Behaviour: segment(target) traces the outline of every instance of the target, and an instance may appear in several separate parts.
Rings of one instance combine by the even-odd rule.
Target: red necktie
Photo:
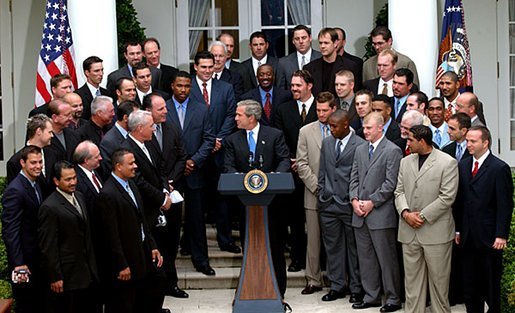
[[[479,164],[478,161],[475,161],[473,170],[472,171],[472,177],[476,177],[475,176],[477,173],[479,168]]]
[[[270,93],[267,92],[266,95],[266,100],[263,108],[264,110],[265,116],[266,116],[268,121],[270,121],[271,107],[270,97],[271,97]]]
[[[207,89],[207,83],[204,82],[202,85],[203,87],[203,97],[207,105],[208,107],[209,105],[209,97]]]
[[[405,156],[407,156],[411,154],[410,149],[407,145],[405,151]]]
[[[92,179],[94,183],[99,191],[101,190],[101,187],[99,182],[95,174],[93,172],[92,175]]]
[[[450,117],[451,115],[452,117],[453,111],[452,113],[453,106],[450,102],[445,112],[444,118],[447,123]]]

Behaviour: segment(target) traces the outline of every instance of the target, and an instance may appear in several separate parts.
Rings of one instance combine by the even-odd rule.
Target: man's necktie
[[[205,83],[202,83],[203,89],[203,97],[207,106],[209,106],[209,97],[207,89],[207,83],[203,82]]]
[[[324,139],[330,135],[330,132],[329,125],[324,125],[323,128],[323,136],[322,136],[323,138],[321,139]]]
[[[453,111],[453,104],[451,103],[449,103],[447,108],[445,112],[444,118],[447,123],[450,117],[451,115],[452,117]]]
[[[301,59],[301,62],[300,69],[303,69],[304,65],[306,65],[306,57],[303,55]]]
[[[336,151],[336,159],[337,161],[340,157],[341,153],[342,141],[339,139],[337,139],[336,149],[335,153]]]
[[[411,154],[411,152],[409,146],[406,146],[405,152],[405,156],[407,156]]]
[[[214,79],[217,80],[218,80],[218,73],[215,73],[214,75]]]
[[[41,195],[39,191],[38,192],[38,187],[37,183],[34,183],[33,186],[35,193],[38,203],[39,204],[41,204]]]
[[[341,109],[345,111],[348,111],[349,107],[349,103],[348,105],[347,101],[343,100],[341,100]]]
[[[383,87],[381,94],[388,95],[388,85],[389,84],[385,83],[384,82]]]
[[[93,182],[96,187],[99,192],[101,189],[102,188],[100,183],[97,177],[93,171],[92,174],[92,178]]]
[[[369,160],[371,160],[373,156],[374,151],[374,147],[371,143],[369,146]]]
[[[183,128],[184,128],[185,111],[184,104],[180,103],[178,107],[178,113],[179,121],[182,129]]]
[[[100,89],[97,89],[96,92],[97,93],[94,95],[99,96],[101,95]]]
[[[477,161],[475,161],[473,170],[472,171],[472,177],[475,177],[478,172],[479,168],[479,162]]]
[[[253,136],[253,131],[249,131],[248,136],[248,142],[249,150],[252,154],[252,158],[254,161],[255,157],[256,143]]]
[[[396,99],[395,106],[395,118],[397,118],[399,113],[400,107],[400,99]]]
[[[435,136],[434,140],[436,144],[437,144],[439,148],[440,147],[442,138],[441,137],[440,131],[441,130],[437,129],[435,131]]]
[[[306,111],[306,104],[304,103],[302,103],[302,109],[301,114],[302,122],[304,123],[306,119],[307,112]]]
[[[263,109],[266,117],[268,121],[270,121],[271,109],[271,100],[270,102],[271,95],[268,91],[266,94],[266,98],[265,103]]]
[[[463,151],[462,151],[463,149],[461,145],[462,144],[460,144],[456,142],[456,158],[459,162],[461,160]]]
[[[126,190],[133,202],[136,207],[138,207],[138,205],[134,194],[131,188],[130,187],[128,182],[125,187]]]
[[[156,133],[155,131],[156,138],[158,142],[159,146],[162,152],[163,148],[163,144],[162,133],[161,126],[160,124],[156,124]]]
[[[84,219],[85,217],[83,213],[83,211],[78,202],[76,198],[74,197],[76,196],[72,196],[72,203],[73,205],[77,210],[80,216],[81,215]]]

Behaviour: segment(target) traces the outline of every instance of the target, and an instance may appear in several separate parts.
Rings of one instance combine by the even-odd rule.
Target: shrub
[[[10,274],[8,270],[8,266],[6,248],[3,240],[0,240],[0,298],[6,299],[8,298],[12,298],[11,284],[9,283],[10,279]],[[0,177],[0,195],[2,195],[5,188],[7,184],[7,181],[5,177]],[[0,224],[0,239],[1,237],[1,222]],[[2,208],[0,202],[0,215]]]
[[[512,217],[510,233],[507,247],[504,252],[504,259],[503,263],[504,269],[502,278],[501,283],[501,308],[503,313],[510,313],[515,312],[515,243],[515,215]],[[512,177],[515,184],[515,175]],[[514,198],[515,201],[515,195]]]

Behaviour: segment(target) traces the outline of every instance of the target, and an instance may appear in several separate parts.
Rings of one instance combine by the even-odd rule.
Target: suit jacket
[[[29,112],[28,116],[29,118],[37,114],[43,114],[48,116],[48,102],[40,106],[36,107],[30,111]]]
[[[237,71],[233,70],[228,70],[224,67],[222,73],[218,79],[229,83],[233,86],[235,101],[238,102],[242,99],[241,97],[244,92],[243,83],[241,76]]]
[[[39,203],[35,192],[28,179],[20,173],[19,173],[9,185],[5,188],[2,198],[2,238],[5,244],[9,266],[11,270],[20,265],[28,265],[32,271],[35,266],[39,266],[39,260],[40,252],[38,244],[38,219]]]
[[[405,208],[413,212],[421,212],[427,221],[418,229],[413,228],[401,217],[399,222],[398,239],[401,243],[409,244],[416,237],[421,244],[442,244],[452,241],[455,236],[455,227],[451,207],[455,199],[458,187],[458,172],[457,163],[455,159],[437,149],[433,149],[419,170],[419,154],[413,154],[401,159],[397,185],[395,192],[395,205],[400,216]]]
[[[186,159],[192,159],[195,163],[195,170],[189,175],[184,178],[188,187],[194,189],[202,188],[205,182],[204,175],[204,171],[203,167],[214,146],[215,139],[215,135],[208,112],[208,110],[204,103],[196,102],[189,98],[184,121],[184,127],[178,129],[182,137],[186,154]],[[180,125],[177,110],[172,99],[166,102],[167,110],[167,120],[176,125]]]
[[[100,146],[101,141],[106,132],[101,128],[97,125],[90,119],[90,120],[79,129],[77,131],[78,136],[79,134],[80,140],[80,141],[89,140],[91,141],[98,146]],[[53,139],[56,137],[52,138]]]
[[[236,61],[233,59],[231,59],[231,62],[229,64],[229,70],[234,71],[240,72],[242,67],[240,62]]]
[[[396,121],[392,119],[390,124],[385,134],[385,137],[392,142],[400,138],[400,129],[399,125]]]
[[[172,96],[173,92],[171,88],[171,84],[178,72],[178,69],[172,66],[167,65],[163,64],[160,64],[160,68],[161,72],[158,88]]]
[[[443,149],[440,150],[450,155],[451,157],[456,158],[456,147],[457,143],[454,141],[441,148]],[[468,149],[465,148],[462,154],[462,156],[460,160],[457,160],[458,162],[467,158],[470,157],[470,153],[469,153]]]
[[[291,77],[293,73],[299,69],[298,61],[297,56],[297,51],[296,51],[286,56],[279,59],[276,80],[276,86],[286,90],[290,90],[291,84]],[[319,51],[312,49],[311,56],[309,62],[317,59],[322,57],[322,55]]]
[[[54,135],[51,140],[51,144],[46,147],[46,151],[51,151],[55,156],[59,160],[66,160],[71,162],[73,158],[73,154],[76,148],[81,141],[80,137],[77,133],[77,131],[68,128],[64,128],[63,131],[64,136],[66,145],[66,148],[62,145],[58,138]]]
[[[323,58],[316,59],[303,67],[310,72],[314,80],[314,84],[312,90],[313,95],[317,96],[321,91],[328,91],[336,95],[335,86],[334,87],[335,77],[336,73],[342,70],[348,70],[354,73],[355,79],[355,84],[354,91],[360,90],[362,85],[361,81],[360,81],[355,78],[359,77],[360,70],[358,65],[354,62],[344,58],[338,55],[333,65],[331,73],[323,73]],[[330,79],[329,84],[327,90],[324,90],[322,85],[323,81],[323,77],[329,75]]]
[[[117,80],[123,77],[132,78],[133,76],[129,69],[127,65],[126,65],[114,71],[108,75],[107,84],[107,88],[111,94],[116,95],[116,87],[115,87]],[[159,89],[159,85],[161,78],[161,70],[154,67],[150,67],[151,72],[152,76],[152,82],[151,84],[153,89]]]
[[[39,244],[41,251],[43,267],[50,283],[60,280],[64,281],[63,286],[65,291],[88,288],[94,282],[99,282],[98,273],[91,235],[90,218],[83,195],[79,192],[75,192],[75,196],[82,211],[82,216],[75,207],[56,190],[42,204],[39,211]]]
[[[143,212],[143,201],[136,185],[132,180],[128,180],[131,189],[134,194],[137,204],[136,206],[127,192],[114,177],[110,176],[104,185],[97,202],[98,213],[101,218],[102,229],[104,233],[104,243],[108,254],[104,258],[108,264],[109,271],[109,275],[108,279],[115,280],[120,271],[128,267],[130,268],[132,280],[140,280],[145,277],[149,269],[152,265],[152,260],[151,251],[158,248],[151,234]],[[142,231],[144,234],[144,240],[142,240]]]
[[[93,210],[97,199],[99,194],[95,187],[82,168],[77,165],[75,169],[77,177],[77,183],[76,190],[80,192],[84,196],[86,207],[85,207],[88,211],[88,217],[89,215],[93,221],[95,219]],[[103,184],[103,180],[101,176],[97,170],[94,170],[96,176],[100,183]]]
[[[378,75],[377,77],[369,80],[366,80],[363,84],[363,89],[366,89],[372,92],[375,97],[378,94],[380,77]],[[410,88],[410,93],[413,93],[419,91],[418,84],[414,83],[411,89]],[[391,103],[392,107],[393,108],[393,103]],[[391,99],[392,99],[393,102],[393,96]],[[392,112],[393,114],[393,110],[392,109]],[[382,86],[381,89],[382,91]]]
[[[272,89],[271,99],[272,108],[269,120],[263,112],[260,121],[262,125],[270,126],[274,125],[274,117],[277,111],[278,106],[282,103],[288,102],[292,100],[292,96],[290,91],[285,91],[278,87]],[[241,100],[246,100],[251,99],[261,103],[264,108],[264,103],[262,100],[260,91],[259,87],[254,89],[253,89],[241,96]]]
[[[81,97],[83,105],[83,109],[82,118],[88,120],[91,116],[91,103],[96,96],[92,94],[86,82],[84,85],[75,91],[75,93],[79,95]],[[113,103],[115,100],[113,94],[106,89],[102,87],[99,87],[101,95],[106,96],[113,98]]]
[[[125,140],[125,138],[120,132],[116,126],[113,126],[103,137],[100,143],[99,147],[102,158],[101,164],[102,168],[103,179],[106,180],[111,171],[112,166],[111,163],[111,157],[113,153],[116,149],[120,148],[122,144]]]
[[[314,101],[306,115],[306,120],[303,122],[299,112],[298,105],[296,100],[294,100],[280,104],[274,117],[274,126],[283,131],[286,143],[290,152],[290,157],[295,159],[300,128],[318,119],[316,113],[316,102]]]
[[[361,69],[363,68],[363,64],[364,62],[362,58],[356,56],[349,53],[345,51],[344,50],[343,58],[349,59],[350,60],[358,64],[361,68]]]
[[[242,62],[238,70],[240,73],[243,80],[244,94],[252,89],[257,88],[258,84],[252,63],[252,57]],[[276,76],[277,78],[278,64],[279,63],[278,59],[270,55],[267,55],[267,60],[266,64],[273,66],[275,78]],[[277,81],[275,81],[275,86],[277,86]]]
[[[267,172],[289,172],[290,166],[289,153],[281,131],[261,124],[257,138],[254,162],[253,167],[259,167],[259,156],[263,156],[263,162],[262,171]],[[226,138],[224,145],[226,149],[225,154],[225,172],[229,173],[240,172],[245,173],[252,169],[249,166],[249,157],[250,151],[248,145],[246,130],[240,130]]]
[[[363,81],[369,80],[378,77],[379,75],[377,71],[377,55],[375,55],[366,60],[363,65]],[[407,56],[396,51],[398,55],[398,60],[396,64],[396,69],[403,68],[408,68],[413,72],[414,76],[414,84],[419,85],[418,75],[415,63]]]
[[[358,216],[354,213],[352,219],[352,226],[360,228],[365,222],[369,229],[385,229],[397,227],[398,218],[395,210],[393,194],[396,186],[399,167],[402,156],[402,151],[394,144],[386,138],[382,138],[374,152],[371,160],[369,160],[369,144],[363,144],[356,149],[351,175],[349,194],[349,199],[370,200],[374,203],[374,208],[366,218]]]
[[[348,114],[349,116],[349,123],[353,124],[351,123],[355,120],[360,118],[359,117],[356,110],[355,101],[355,96],[350,104],[349,102]],[[338,103],[338,108],[342,108],[340,98],[336,97],[335,101]]]
[[[480,119],[478,115],[478,119],[477,117],[472,123],[471,121],[471,126],[482,126],[486,127],[486,126]]]
[[[319,208],[320,211],[329,211],[336,208],[330,205],[333,201],[336,202],[337,206],[352,210],[349,195],[349,187],[350,183],[352,166],[355,155],[356,148],[367,142],[351,132],[349,140],[344,149],[337,160],[336,155],[336,138],[332,136],[328,136],[323,140],[320,155],[320,170],[318,180],[319,194],[318,192]],[[334,213],[344,213],[342,212],[331,212]]]
[[[472,177],[472,169],[474,158],[470,157],[459,162],[459,183],[458,194],[453,207],[456,212],[456,231],[461,233],[461,246],[468,246],[483,250],[486,249],[491,250],[496,237],[508,239],[513,207],[513,185],[510,168],[506,163],[490,153],[485,160],[476,175]]]

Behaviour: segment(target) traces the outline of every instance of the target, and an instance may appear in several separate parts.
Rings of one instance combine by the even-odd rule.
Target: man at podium
[[[224,143],[225,147],[224,170],[228,173],[241,172],[245,173],[257,167],[264,172],[288,172],[290,168],[289,152],[285,142],[283,134],[280,130],[260,124],[259,121],[262,114],[262,108],[260,104],[254,100],[242,100],[237,105],[235,120],[239,130],[226,138]],[[271,247],[271,253],[277,281],[280,293],[283,298],[286,288],[286,271],[283,247],[285,238],[281,234],[281,227],[285,226],[285,221],[281,221],[278,212],[278,208],[273,201],[269,207],[269,235]]]

